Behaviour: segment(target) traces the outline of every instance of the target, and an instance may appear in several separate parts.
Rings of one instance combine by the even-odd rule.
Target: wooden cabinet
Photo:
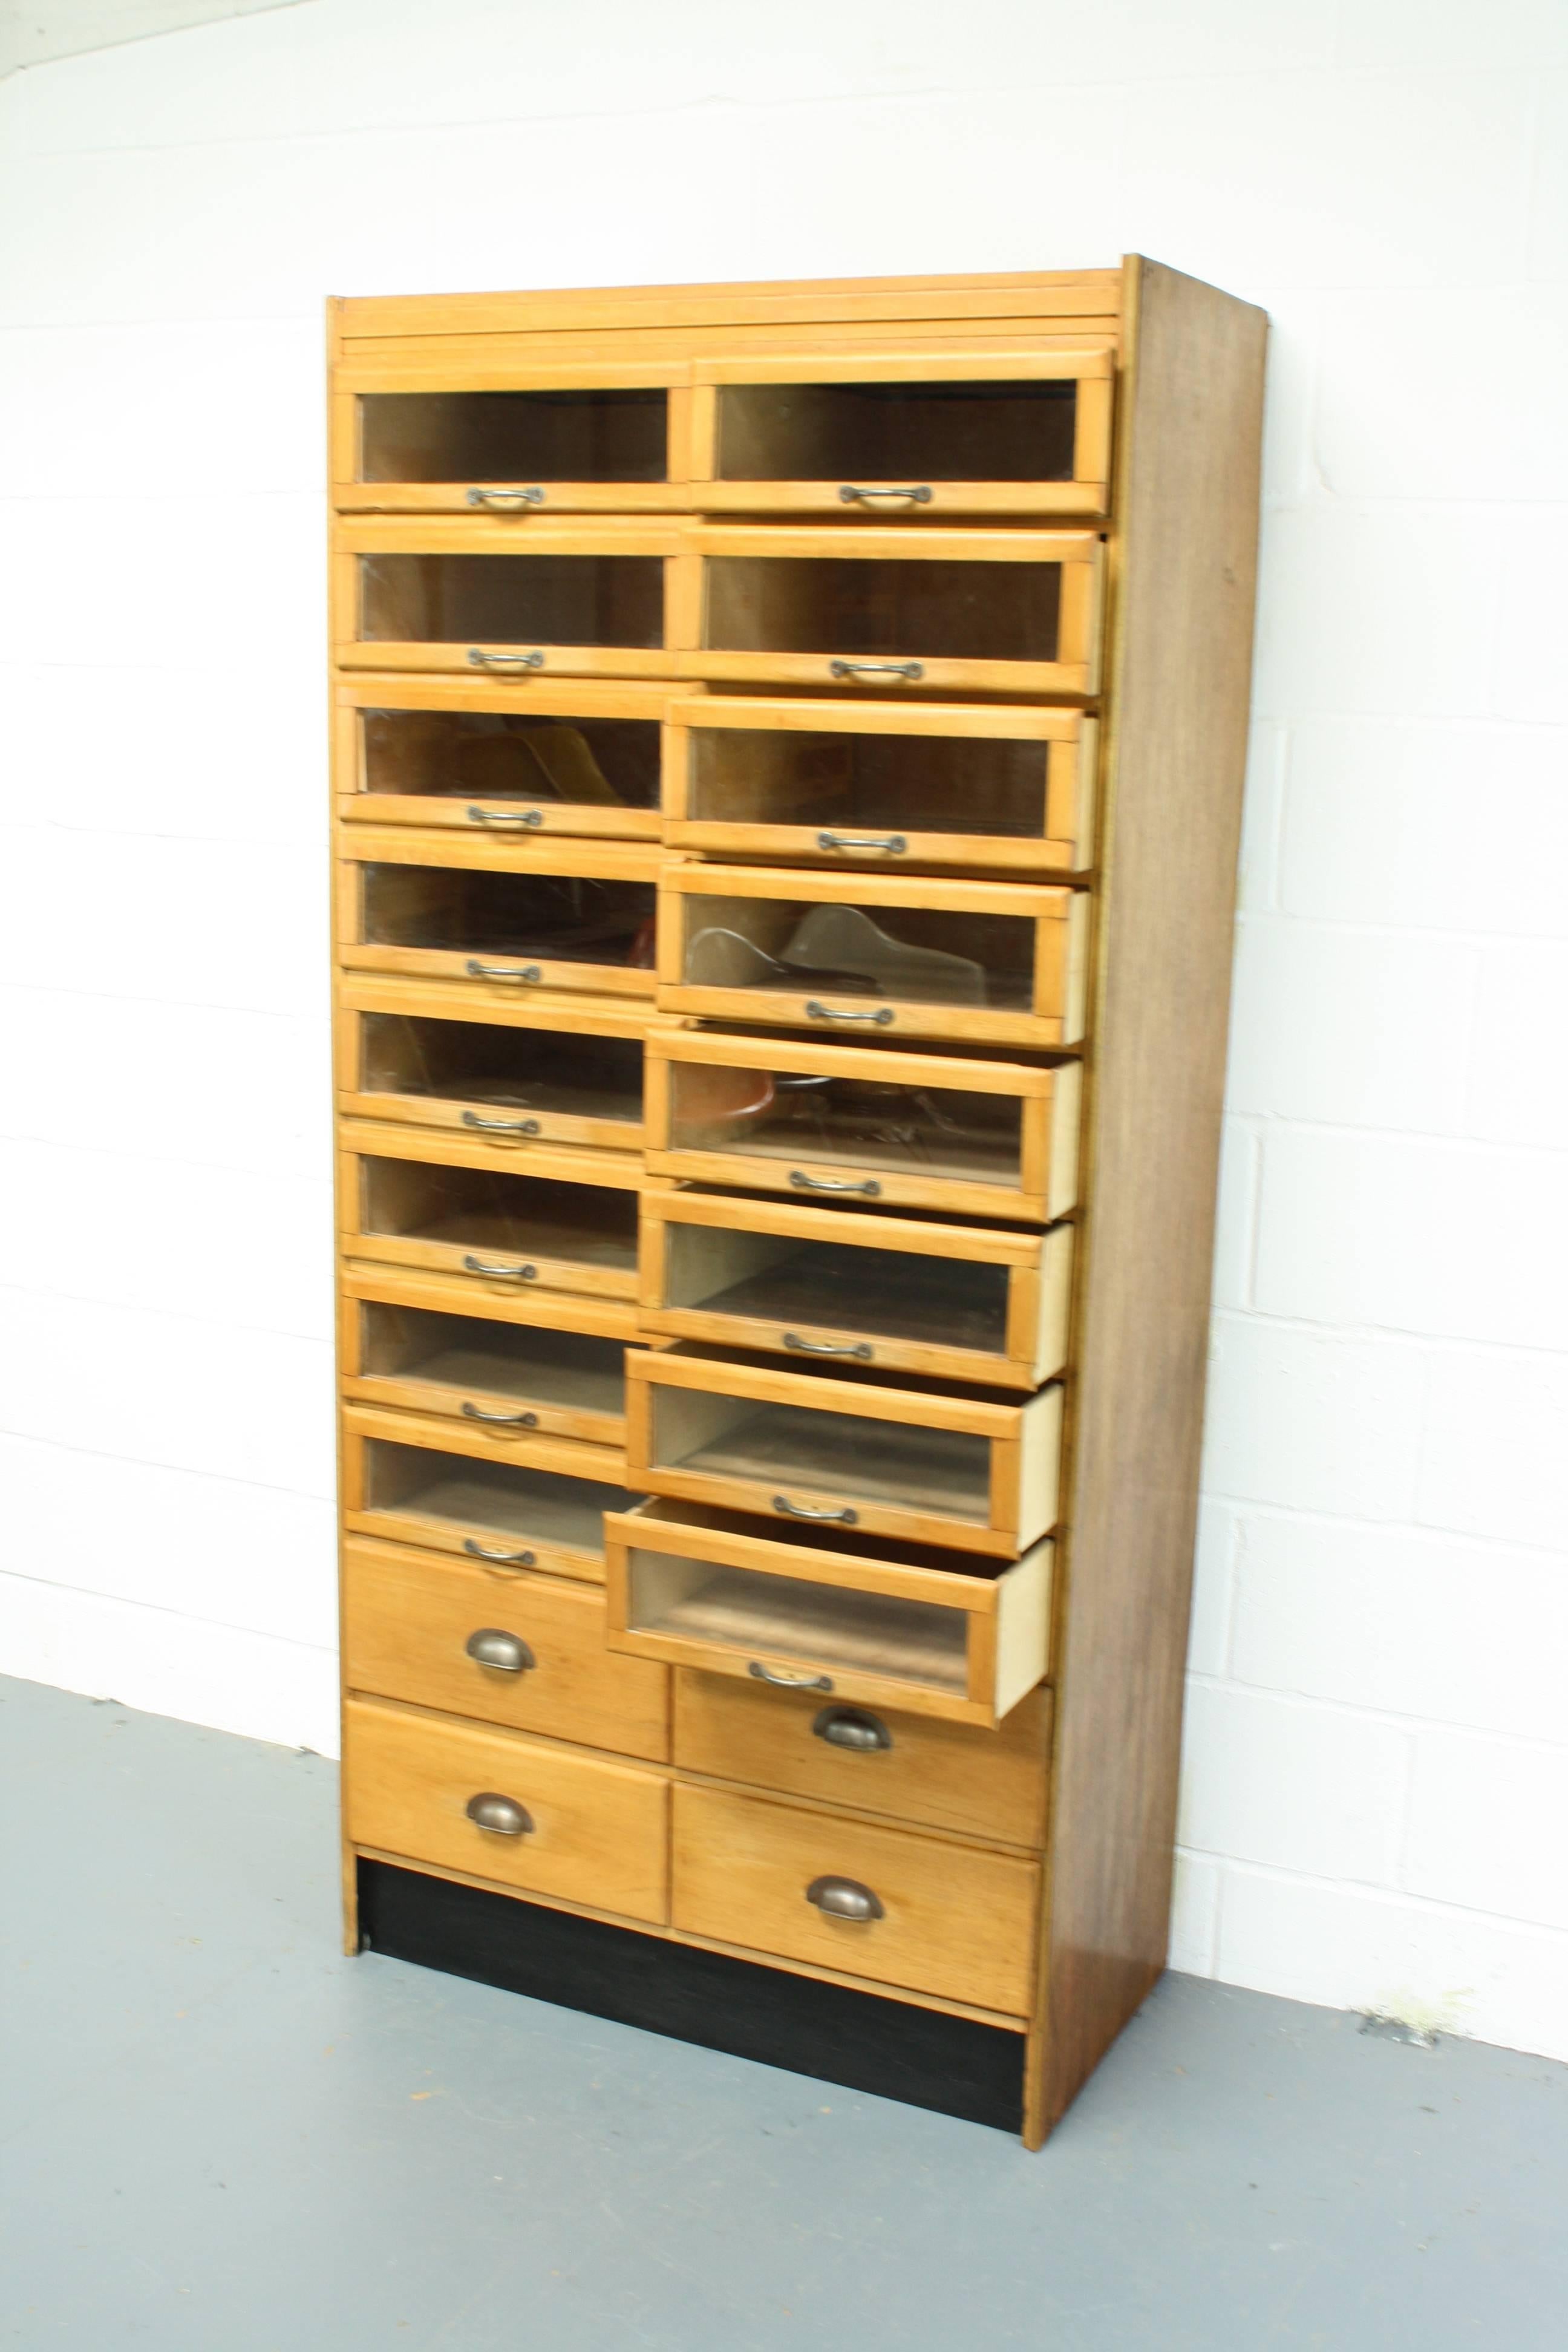
[[[1255,562],[1263,319],[1233,299],[1139,258],[1102,272],[349,300],[331,305],[331,662],[347,1937],[639,2022],[1044,2137],[1163,1966],[1195,1502]]]

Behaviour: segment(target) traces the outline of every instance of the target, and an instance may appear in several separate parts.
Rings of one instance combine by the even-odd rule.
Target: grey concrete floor
[[[1426,2052],[1363,2036],[1353,2018],[1175,1977],[1167,1979],[1038,2158],[996,2134],[380,1958],[338,1956],[331,1764],[22,1683],[0,1681],[0,2342],[81,2351],[143,2340],[166,2352],[416,2352],[765,2351],[818,2342],[871,2352],[1021,2346],[1045,2352],[1238,2352],[1292,2346],[1342,2352],[1558,2352],[1568,2341],[1568,2068],[1459,2041]]]

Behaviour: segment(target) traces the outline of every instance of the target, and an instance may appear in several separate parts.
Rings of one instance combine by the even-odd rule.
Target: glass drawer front
[[[717,474],[721,480],[748,481],[837,479],[848,489],[863,483],[920,486],[942,481],[1070,481],[1074,472],[1078,386],[1072,380],[729,384],[718,391]]]
[[[552,967],[551,980],[569,983],[579,971],[583,987],[593,986],[595,970],[626,972],[651,970],[654,959],[657,894],[653,884],[588,876],[371,863],[363,866],[360,930],[363,944],[465,959],[460,972],[479,979],[492,976],[481,967],[537,960]],[[500,978],[521,978],[517,971],[503,971]]]
[[[602,1562],[604,1555],[603,1513],[625,1508],[628,1498],[623,1488],[509,1464],[491,1463],[377,1439],[364,1440],[364,1512],[429,1522],[450,1533],[470,1528],[505,1539],[507,1548],[524,1538]]]
[[[359,640],[364,642],[469,644],[474,646],[541,645],[657,649],[664,646],[663,561],[658,556],[392,552],[359,556]]]
[[[362,1160],[362,1232],[366,1240],[386,1239],[399,1261],[437,1265],[507,1280],[549,1280],[570,1286],[574,1274],[615,1297],[634,1294],[637,1263],[637,1197],[634,1192],[524,1175],[370,1156]]]
[[[850,660],[928,658],[973,662],[1057,663],[1063,572],[1060,564],[948,561],[715,556],[709,559],[704,646],[718,652],[837,655]]]
[[[379,1301],[360,1302],[356,1384],[395,1388],[414,1408],[435,1412],[460,1412],[465,1400],[479,1396],[542,1409],[541,1428],[558,1423],[569,1433],[606,1444],[625,1442],[625,1349],[619,1342],[589,1335],[423,1309]]]
[[[991,1513],[992,1447],[984,1435],[757,1400],[653,1386],[650,1477],[667,1468],[761,1489],[757,1506],[784,1516],[847,1527],[858,1523],[857,1501],[984,1526]],[[780,1487],[852,1500],[806,1507]]]
[[[360,1013],[360,1091],[409,1098],[412,1104],[450,1106],[452,1119],[479,1131],[528,1139],[563,1135],[562,1122],[612,1124],[633,1131],[613,1141],[635,1149],[642,1117],[643,1048],[635,1040],[388,1013]]]
[[[364,793],[454,802],[591,809],[657,811],[659,804],[660,755],[658,724],[653,720],[536,717],[521,713],[365,709],[362,714],[362,789]]]
[[[667,479],[668,395],[663,390],[619,388],[363,394],[359,400],[361,482],[539,484],[553,481],[654,483]]]
[[[684,924],[679,980],[684,986],[750,995],[821,993],[833,999],[888,1000],[889,1010],[867,1024],[872,1030],[893,1023],[892,1003],[1028,1013],[1034,1003],[1036,928],[1033,919],[910,906],[892,907],[758,896],[730,898],[704,892],[681,898]]]
[[[911,856],[910,835],[992,836],[1000,841],[1039,842],[1047,835],[1050,743],[955,736],[785,731],[715,727],[693,729],[686,818],[693,824],[804,829],[818,836],[812,845],[823,852],[890,860]]]
[[[1009,1267],[901,1252],[896,1247],[872,1248],[763,1233],[724,1231],[671,1221],[668,1227],[667,1295],[669,1306],[767,1327],[766,1345],[779,1333],[787,1349],[795,1327],[869,1333],[891,1341],[1001,1356],[1006,1352]],[[802,1338],[791,1351],[808,1356],[831,1352]],[[873,1353],[869,1348],[847,1346],[841,1352],[864,1360]]]

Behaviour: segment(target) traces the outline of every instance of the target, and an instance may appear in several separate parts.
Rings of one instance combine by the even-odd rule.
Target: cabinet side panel
[[[1152,1986],[1164,1964],[1202,1424],[1237,847],[1246,753],[1256,571],[1265,314],[1158,265],[1133,263],[1128,272],[1134,331],[1124,414],[1103,887],[1095,958],[1084,1258],[1078,1302],[1066,1586],[1058,1625],[1061,1666],[1052,1858],[1043,1954],[1043,2014],[1033,2038],[1028,2136],[1037,2143]]]

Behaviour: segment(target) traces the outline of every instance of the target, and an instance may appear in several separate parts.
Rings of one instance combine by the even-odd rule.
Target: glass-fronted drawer
[[[538,1142],[637,1152],[643,1142],[643,1044],[630,1016],[600,1015],[536,1001],[491,1012],[483,1020],[458,1018],[448,998],[431,1007],[438,991],[351,980],[341,987],[338,1044],[340,1109],[348,1115],[464,1130],[509,1158],[525,1157]]]
[[[445,842],[408,831],[362,829],[345,837],[349,853],[338,860],[341,960],[347,970],[463,983],[468,993],[493,1003],[537,989],[647,1001],[654,995],[658,852],[640,844],[587,840],[515,843],[477,838]]]
[[[335,689],[334,768],[338,814],[348,824],[429,828],[506,839],[558,835],[658,840],[660,834],[660,723],[667,703],[662,689],[635,684],[492,683],[479,679],[340,680]]]
[[[655,1498],[633,1511],[613,1510],[605,1520],[606,1637],[611,1650],[841,1698],[885,1704],[994,1727],[1049,1671],[1049,1608],[1053,1545],[1044,1540],[1009,1567],[972,1559],[919,1545],[773,1526],[701,1505]]]
[[[716,866],[670,861],[660,877],[658,1002],[660,1011],[845,1034],[875,1044],[884,1033],[1049,1049],[1077,1044],[1082,1034],[1089,894],[1058,887]]]
[[[685,543],[702,572],[696,589],[679,599],[671,636],[681,675],[721,681],[772,680],[789,684],[1089,696],[1099,688],[1102,547],[1093,531],[984,530],[715,525],[689,529]]]
[[[790,1194],[1044,1222],[1063,1215],[1076,1204],[1081,1066],[1027,1066],[1005,1060],[937,1056],[922,1051],[830,1045],[811,1037],[760,1038],[710,1030],[655,1028],[647,1036],[646,1133],[649,1172],[676,1179]]]
[[[785,1355],[815,1363],[863,1365],[1032,1390],[1064,1368],[1072,1246],[1070,1221],[1041,1233],[747,1198],[672,1191],[642,1194],[639,1320],[646,1333]]]
[[[691,503],[705,509],[921,517],[997,513],[1101,517],[1109,504],[1113,353],[1105,343],[1056,351],[744,357],[697,362],[693,366]]]
[[[814,1526],[859,1530],[1012,1559],[1056,1525],[1062,1421],[1062,1388],[1050,1382],[1026,1403],[1002,1400],[981,1390],[850,1368],[814,1375],[749,1356],[704,1354],[689,1347],[626,1355],[627,1476],[647,1492]]]
[[[671,847],[717,856],[890,868],[961,867],[1016,875],[1082,875],[1092,864],[1096,722],[1075,709],[880,705],[716,697],[671,704],[667,763],[667,838]]]
[[[604,1580],[603,1514],[626,1510],[637,1497],[623,1486],[619,1455],[609,1449],[528,1436],[505,1440],[464,1423],[426,1423],[415,1416],[350,1404],[343,1413],[343,1520],[347,1531],[463,1555],[498,1568],[527,1568],[597,1582]]]
[[[463,1276],[503,1297],[529,1286],[626,1300],[637,1296],[637,1165],[634,1157],[541,1150],[525,1173],[493,1167],[484,1139],[343,1122],[343,1169],[339,1192],[344,1252],[352,1257]]]
[[[521,532],[500,520],[447,521],[369,518],[342,521],[337,528],[334,590],[337,660],[349,668],[470,671],[519,678],[542,672],[650,677],[675,675],[666,631],[666,568],[679,548],[679,526],[650,521],[542,520]]]

